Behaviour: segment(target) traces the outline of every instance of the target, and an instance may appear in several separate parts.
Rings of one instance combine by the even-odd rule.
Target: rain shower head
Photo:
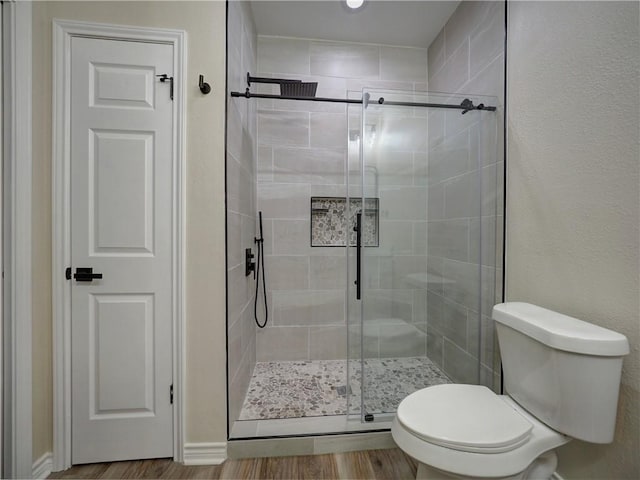
[[[280,84],[280,94],[283,96],[306,97],[315,97],[316,93],[317,86],[317,82],[286,81],[281,83]]]
[[[302,82],[301,80],[291,79],[268,78],[260,77],[254,77],[247,73],[247,83],[250,88],[251,83],[255,83],[280,84],[280,95],[290,97],[316,97],[317,82]]]

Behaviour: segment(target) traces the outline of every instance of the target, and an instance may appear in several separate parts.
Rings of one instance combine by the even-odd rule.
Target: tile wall
[[[345,359],[347,354],[345,312],[346,260],[345,247],[310,247],[310,200],[311,196],[342,197],[347,195],[348,121],[345,104],[258,100],[258,135],[257,208],[263,212],[266,241],[265,245],[270,321],[268,327],[257,332],[256,360]],[[258,76],[299,79],[318,82],[317,96],[346,98],[348,91],[360,91],[363,86],[407,91],[426,90],[427,72],[427,50],[419,49],[258,36]],[[381,197],[381,204],[403,208],[394,201],[402,188],[414,191],[417,204],[408,209],[425,212],[426,190],[424,179],[426,168],[426,147],[416,159],[413,151],[395,152],[379,165],[376,196]],[[392,225],[380,218],[380,247],[372,247],[375,258],[365,281],[392,296],[392,275],[385,268],[399,272],[411,262],[395,261],[385,246],[398,243],[411,255],[425,243],[414,230],[414,220]],[[397,297],[393,307],[386,301],[384,311],[374,312],[378,323],[370,340],[371,355],[393,356],[410,350],[396,346],[385,352],[386,342],[381,342],[379,336],[386,335],[385,322],[400,316],[407,325],[413,320],[413,296],[404,294]],[[255,85],[252,89],[266,93],[279,93],[279,88],[268,85]],[[426,337],[414,352],[424,354],[426,350]],[[417,231],[426,226],[426,218],[421,217]],[[356,162],[349,175],[354,176],[358,167]],[[426,117],[420,121],[426,133]],[[351,188],[350,195],[360,193]],[[386,329],[398,329],[397,324]]]
[[[443,92],[470,92],[474,94],[496,96],[500,109],[494,114],[473,112],[464,116],[458,112],[432,111],[429,117],[429,137],[428,196],[429,222],[427,228],[427,265],[430,274],[442,278],[442,283],[430,284],[427,297],[428,325],[428,355],[453,379],[460,382],[475,382],[477,378],[477,358],[481,359],[481,382],[499,389],[499,362],[492,322],[490,318],[492,305],[500,301],[502,272],[503,181],[504,29],[504,2],[466,2],[461,4],[428,49],[429,90]],[[497,115],[496,128],[488,128],[488,123],[476,121],[481,115]],[[482,195],[480,215],[477,201],[478,195]],[[482,282],[482,290],[478,299],[480,278]]]
[[[254,238],[256,234],[256,122],[256,103],[229,97],[227,104],[227,154],[226,163],[227,225],[227,265],[228,335],[229,401],[230,419],[237,420],[256,360],[256,332],[253,303],[255,287],[252,276],[245,277],[244,248],[254,248]],[[249,5],[245,2],[232,1],[228,3],[228,91],[238,90],[243,91],[246,84],[246,72],[256,70],[257,41],[254,23]]]

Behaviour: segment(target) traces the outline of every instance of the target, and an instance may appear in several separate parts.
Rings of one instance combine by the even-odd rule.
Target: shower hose
[[[256,324],[259,328],[263,328],[266,326],[268,319],[268,311],[266,287],[266,283],[264,263],[264,250],[263,252],[264,241],[262,225],[262,212],[259,212],[259,222],[260,238],[255,238],[254,240],[257,246],[256,271],[256,290],[254,298],[254,317]],[[262,270],[262,281],[264,301],[265,318],[263,323],[261,323],[258,317],[258,303],[260,279],[260,270]]]

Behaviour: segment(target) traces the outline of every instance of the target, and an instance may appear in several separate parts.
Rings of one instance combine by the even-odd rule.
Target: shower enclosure
[[[495,353],[490,311],[496,300],[496,230],[498,215],[497,98],[479,96],[365,88],[331,100],[328,113],[322,99],[280,94],[277,83],[263,93],[231,92],[239,101],[258,102],[258,157],[255,209],[263,215],[266,283],[265,292],[258,291],[260,317],[265,297],[270,311],[267,327],[255,330],[255,361],[241,406],[236,395],[230,427],[231,438],[365,430],[387,428],[399,401],[417,389],[448,382],[482,384],[499,389],[499,362]],[[314,132],[312,113],[308,131],[296,124],[304,115],[299,115],[294,104],[312,105],[319,117],[333,120]],[[320,417],[324,423],[306,424],[300,420]],[[327,139],[327,129],[334,129],[333,143]]]

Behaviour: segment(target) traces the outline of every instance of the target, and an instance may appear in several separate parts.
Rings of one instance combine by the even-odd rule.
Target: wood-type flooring
[[[168,459],[129,461],[75,466],[68,470],[51,474],[48,478],[53,479],[223,479],[244,479],[248,480],[265,479],[319,480],[328,479],[346,480],[351,479],[415,479],[417,465],[415,461],[398,449],[382,449],[331,454],[257,458],[232,460],[228,459],[224,464],[216,466],[185,466]]]

